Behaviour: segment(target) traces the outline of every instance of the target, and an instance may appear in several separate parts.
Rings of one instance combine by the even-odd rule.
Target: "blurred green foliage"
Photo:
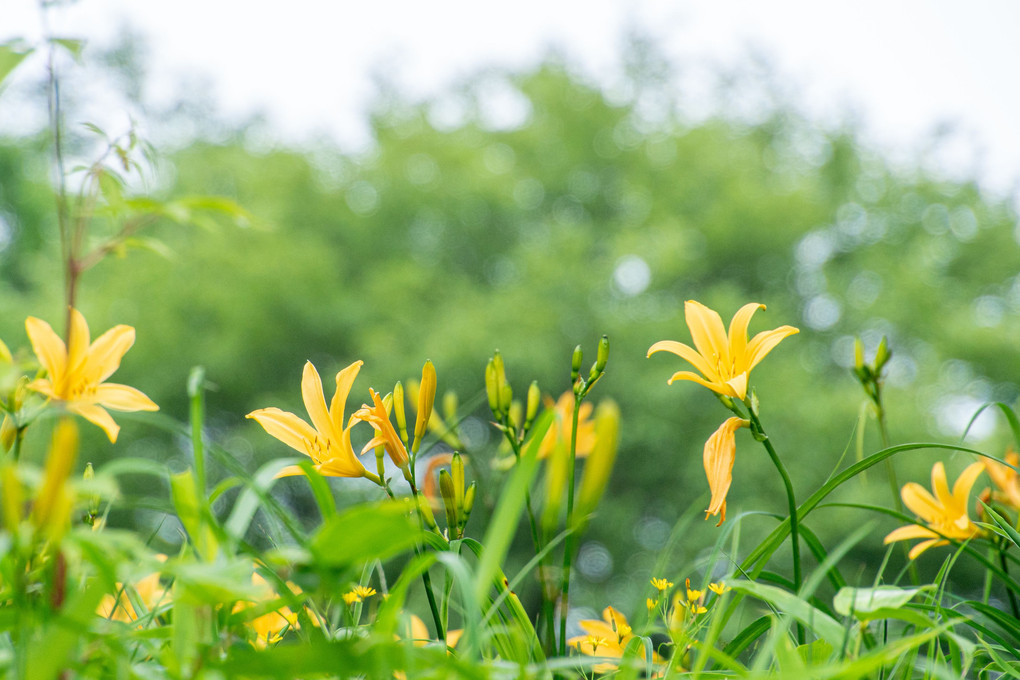
[[[497,440],[484,409],[482,369],[493,348],[501,349],[518,396],[534,378],[553,397],[568,388],[571,350],[608,333],[613,345],[609,368],[592,397],[613,396],[623,413],[622,442],[610,491],[588,536],[589,565],[582,545],[579,570],[607,601],[636,595],[677,517],[708,502],[701,446],[727,414],[708,391],[689,383],[665,384],[681,362],[664,354],[645,359],[647,347],[661,339],[691,341],[682,317],[684,299],[699,299],[728,318],[745,301],[767,303],[751,324],[751,333],[789,323],[803,330],[777,348],[753,374],[764,420],[801,496],[814,491],[841,462],[852,458],[862,393],[850,374],[854,335],[862,335],[870,353],[885,334],[893,351],[886,396],[893,443],[959,435],[975,407],[988,400],[1016,401],[1020,369],[1013,340],[1020,329],[1017,218],[1008,203],[967,184],[894,167],[860,143],[854,129],[821,130],[780,104],[747,121],[724,113],[694,122],[675,112],[680,95],[635,72],[626,97],[608,95],[554,61],[514,77],[488,73],[438,102],[387,101],[373,114],[371,151],[351,155],[324,143],[313,149],[265,148],[243,129],[225,141],[197,141],[169,155],[157,174],[163,195],[216,194],[234,199],[258,218],[251,226],[196,230],[165,222],[154,231],[174,253],[169,257],[143,253],[108,261],[83,278],[80,307],[98,333],[119,322],[136,326],[138,339],[116,378],[143,390],[170,415],[185,419],[188,369],[201,363],[215,388],[207,397],[214,436],[248,469],[289,453],[242,416],[269,404],[302,413],[298,386],[303,362],[310,358],[325,376],[359,358],[366,363],[353,395],[415,375],[427,357],[439,370],[439,390],[457,390],[465,413],[464,437],[476,445]],[[45,143],[38,140],[0,140],[0,336],[12,347],[25,346],[24,317],[61,318],[61,286]],[[786,512],[781,483],[759,446],[740,433],[727,527],[746,509]],[[118,450],[172,463],[179,448],[128,417]],[[485,112],[485,94],[496,84],[528,114],[519,125],[495,124]],[[720,534],[711,524],[698,522],[677,550],[671,576]],[[870,484],[854,486],[852,500],[891,501],[883,473],[869,471]],[[900,483],[926,477],[933,457],[896,460]],[[301,480],[279,485],[295,494],[287,502],[314,507]],[[864,437],[868,453],[881,447],[872,421]],[[756,516],[745,531],[771,530],[773,519]],[[994,429],[988,451],[1000,453],[1006,433]],[[861,548],[862,566],[880,546],[874,540]],[[464,115],[453,121],[437,112],[451,104]],[[616,567],[606,569],[598,544],[608,547]],[[358,482],[338,481],[336,488],[358,494]],[[835,537],[845,524],[830,510]],[[578,581],[578,602],[593,598]],[[643,106],[653,90],[662,106]]]

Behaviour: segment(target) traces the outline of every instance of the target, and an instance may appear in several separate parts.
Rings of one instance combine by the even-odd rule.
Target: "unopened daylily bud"
[[[17,428],[9,414],[4,414],[3,420],[0,424],[0,444],[4,451],[10,451],[13,445],[17,435]]]
[[[864,350],[863,343],[860,337],[854,337],[854,371],[861,377],[865,367]]]
[[[17,475],[17,467],[10,463],[4,463],[0,468],[0,507],[3,513],[3,526],[9,533],[14,533],[23,518],[23,492],[20,480]]]
[[[427,527],[431,529],[437,529],[437,524],[429,501],[422,495],[417,495],[415,498],[418,509]]]
[[[554,531],[558,527],[562,501],[567,483],[569,460],[569,449],[563,441],[557,441],[546,462],[545,483],[545,496],[541,521],[544,529],[548,532]]]
[[[11,353],[9,349],[5,343],[0,339],[0,364],[9,364],[13,363],[13,358]]]
[[[595,444],[586,461],[575,510],[577,519],[583,521],[586,515],[595,509],[604,493],[607,486],[618,449],[620,413],[615,402],[608,400],[599,404],[595,418]]]
[[[452,456],[450,469],[452,478],[455,504],[458,509],[463,508],[464,498],[465,472],[463,459],[458,452],[454,452]]]
[[[610,345],[609,340],[607,335],[603,335],[599,342],[597,352],[597,357],[595,366],[599,373],[602,373],[605,369],[608,361]]]
[[[884,335],[880,341],[876,353],[874,367],[876,374],[880,373],[882,369],[891,357],[892,353],[889,349],[887,339]]]
[[[512,386],[508,383],[503,383],[500,394],[500,404],[501,412],[508,413],[513,400]]]
[[[465,491],[463,500],[464,520],[466,522],[468,517],[472,511],[476,496],[477,482],[473,481]]]
[[[523,407],[519,401],[513,401],[510,406],[508,414],[508,420],[510,425],[515,428],[519,428],[522,424]]]
[[[404,385],[399,381],[394,385],[393,396],[393,405],[394,413],[401,439],[406,443],[408,439],[404,393]]]
[[[577,345],[573,351],[571,369],[571,384],[576,383],[580,374],[581,366],[583,359],[583,352],[581,346]]]
[[[529,429],[537,413],[541,400],[541,394],[537,380],[532,382],[528,389],[526,410],[524,428]]]
[[[495,360],[491,357],[486,366],[485,373],[485,382],[487,395],[490,409],[495,417],[499,419],[501,415],[499,404],[499,390]]]
[[[452,533],[458,525],[457,514],[456,498],[453,479],[450,473],[446,469],[440,470],[439,479],[440,490],[443,501],[446,514],[447,526]]]
[[[437,377],[435,368],[432,362],[427,360],[423,367],[421,383],[418,398],[418,407],[414,438],[412,446],[412,453],[416,453],[423,437],[427,430],[427,426],[432,413],[437,385]]]
[[[443,417],[449,422],[456,424],[459,405],[457,394],[453,390],[449,390],[444,394],[442,403],[443,409]]]

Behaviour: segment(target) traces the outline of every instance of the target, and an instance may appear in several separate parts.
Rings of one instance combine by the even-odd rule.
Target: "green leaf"
[[[335,567],[356,566],[377,559],[383,561],[410,550],[421,541],[421,529],[414,513],[414,504],[408,499],[395,499],[377,503],[360,505],[338,515],[326,519],[322,527],[311,539],[309,547],[319,564]]]
[[[987,523],[976,523],[980,526],[996,533],[1002,536],[1014,544],[1014,546],[1020,547],[1020,533],[1004,518],[989,506],[979,499],[979,502],[984,511],[994,522],[994,526]]]
[[[85,41],[79,39],[61,38],[51,38],[49,42],[64,48],[71,55],[74,60],[80,64],[82,52],[85,46]]]
[[[835,648],[842,648],[846,631],[840,623],[795,595],[776,586],[765,585],[750,581],[739,580],[728,584],[737,591],[752,595],[771,604],[778,610],[795,618]]]
[[[901,588],[893,586],[879,586],[871,588],[865,588],[845,587],[840,589],[834,597],[833,606],[836,612],[844,616],[855,615],[863,620],[874,618],[867,616],[883,609],[899,609],[909,602],[914,596],[923,591],[931,589],[932,585],[913,588]]]
[[[22,61],[33,53],[34,49],[21,46],[20,41],[17,41],[0,44],[0,85],[4,80]]]

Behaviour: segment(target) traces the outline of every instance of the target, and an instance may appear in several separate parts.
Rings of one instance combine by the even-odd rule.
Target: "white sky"
[[[744,63],[750,50],[766,56],[806,111],[823,123],[844,120],[851,110],[861,116],[869,140],[893,156],[916,157],[926,152],[932,131],[942,123],[956,123],[956,135],[928,158],[952,175],[977,176],[990,188],[1011,192],[1020,177],[1020,90],[1016,85],[1020,56],[1020,3],[1010,0],[858,0],[854,2],[806,0],[520,0],[499,4],[469,0],[374,0],[370,2],[299,0],[263,4],[244,0],[83,0],[50,13],[55,33],[109,46],[126,24],[144,34],[150,54],[150,96],[164,103],[184,82],[212,97],[224,114],[240,118],[261,110],[285,140],[304,141],[323,131],[347,145],[357,145],[365,132],[363,112],[373,92],[371,73],[383,73],[413,97],[426,97],[487,65],[519,70],[533,66],[554,46],[595,78],[608,77],[617,67],[623,33],[631,27],[647,32],[681,66]],[[0,0],[0,42],[15,36],[35,41],[43,34],[36,0]]]

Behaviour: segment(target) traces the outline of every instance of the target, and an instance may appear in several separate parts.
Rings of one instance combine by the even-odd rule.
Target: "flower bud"
[[[70,512],[71,501],[67,486],[67,479],[78,455],[78,432],[73,420],[64,417],[57,425],[54,431],[51,447],[47,458],[42,485],[33,505],[32,516],[33,524],[42,529],[48,529],[53,534],[60,533],[60,528],[66,526],[71,517],[63,515],[64,511]]]
[[[502,413],[508,413],[513,400],[512,386],[508,383],[503,383],[500,394],[500,407]]]
[[[4,414],[2,422],[0,425],[0,446],[5,451],[10,451],[13,445],[17,435],[17,428],[9,414]]]
[[[451,423],[456,423],[459,405],[457,394],[453,390],[449,390],[444,394],[442,403],[443,411],[443,416],[445,420]]]
[[[406,443],[408,438],[403,384],[399,381],[394,385],[393,396],[393,409],[399,432],[401,439]]]
[[[465,491],[463,503],[464,517],[465,523],[472,510],[476,496],[477,486],[477,482],[473,481]]]
[[[545,496],[541,521],[544,529],[548,532],[553,532],[558,527],[563,497],[566,489],[570,454],[568,446],[562,440],[558,440],[546,461],[545,482]]]
[[[458,524],[456,502],[453,478],[447,470],[441,469],[439,475],[439,480],[440,492],[443,500],[446,516],[447,527],[452,534],[455,530]]]
[[[537,380],[532,382],[528,390],[524,429],[530,429],[538,410],[541,400],[541,394]]]
[[[453,485],[455,505],[458,510],[463,509],[464,499],[465,474],[463,458],[458,452],[453,452],[450,466]]]
[[[608,484],[618,448],[620,414],[615,402],[608,400],[599,404],[595,418],[595,444],[586,461],[575,508],[576,518],[581,521],[596,508]]]
[[[886,364],[892,356],[892,352],[889,350],[887,338],[883,336],[880,341],[877,349],[874,364],[874,369],[877,375]]]
[[[89,498],[89,504],[85,519],[86,523],[93,526],[99,514],[100,504],[100,495],[96,493],[92,493]],[[87,462],[83,475],[83,479],[86,483],[92,481],[95,475],[92,463]]]
[[[609,340],[607,335],[603,335],[598,344],[597,355],[595,366],[599,373],[604,372],[608,361],[610,345]]]
[[[501,417],[501,413],[499,405],[499,390],[495,360],[491,357],[486,366],[485,373],[485,379],[486,391],[490,409],[498,421]]]
[[[865,368],[864,350],[863,343],[860,337],[854,337],[854,371],[861,377]]]
[[[579,377],[583,358],[583,352],[581,346],[577,345],[573,351],[571,367],[571,384],[576,383]]]
[[[433,409],[437,383],[436,369],[431,361],[426,361],[423,367],[421,383],[418,399],[418,407],[414,438],[412,446],[412,453],[416,453],[426,430]]]
[[[420,515],[429,529],[438,529],[430,503],[424,496],[419,494],[415,498]]]

